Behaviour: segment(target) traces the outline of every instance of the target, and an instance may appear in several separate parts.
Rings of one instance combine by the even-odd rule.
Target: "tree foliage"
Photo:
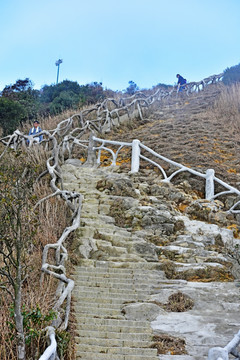
[[[77,82],[73,82],[68,80],[64,80],[64,81],[56,85],[46,85],[42,88],[40,99],[42,106],[41,110],[44,115],[50,114],[51,115],[55,115],[60,113],[68,109],[76,109],[80,107],[80,106],[92,104],[104,99],[105,97],[104,91],[101,83],[94,82],[90,84],[80,86]]]
[[[23,105],[22,106],[19,102],[6,98],[2,97],[1,99],[0,97],[0,125],[2,129],[3,136],[5,136],[15,131],[22,121],[26,119],[27,118],[27,114],[25,109]]]
[[[133,95],[137,90],[138,92],[139,88],[135,82],[131,81],[129,81],[129,85],[126,90],[126,93],[130,95]]]
[[[17,80],[15,84],[5,86],[1,94],[0,101],[0,125],[4,136],[9,134],[16,130],[21,123],[26,121],[36,119],[40,116],[56,115],[68,109],[77,109],[82,106],[96,103],[103,100],[109,92],[106,90],[106,94],[101,83],[95,82],[85,85],[80,86],[77,82],[67,80],[55,85],[45,85],[41,90],[41,91],[33,89],[33,85],[30,79],[27,78],[23,80]]]
[[[31,120],[37,117],[39,110],[39,91],[32,88],[33,86],[31,81],[27,78],[24,80],[17,80],[15,84],[6,86],[3,90],[1,94],[0,103],[0,125],[3,131],[3,136],[7,135],[12,132],[24,121]]]
[[[240,82],[240,64],[233,66],[224,70],[223,81],[224,84],[226,85],[230,85],[235,83]]]
[[[106,94],[103,89],[102,84],[103,83],[93,82],[92,83],[85,85],[81,86],[80,97],[80,104],[81,106],[86,104],[87,105],[93,104],[99,102],[99,101],[103,101],[106,96]]]

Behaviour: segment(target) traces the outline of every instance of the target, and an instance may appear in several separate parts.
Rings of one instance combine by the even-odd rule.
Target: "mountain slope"
[[[214,115],[212,108],[220,93],[221,89],[221,84],[207,86],[206,90],[197,94],[193,94],[188,97],[183,95],[177,98],[170,98],[156,104],[154,108],[147,114],[148,120],[144,124],[140,124],[136,121],[127,129],[111,134],[111,138],[117,140],[122,141],[138,139],[146,145],[158,153],[170,159],[192,168],[196,168],[200,171],[205,171],[209,168],[215,169],[216,175],[225,181],[231,183],[234,187],[240,180],[240,165],[239,161],[240,141],[234,140],[233,130],[227,117],[224,122],[218,120]]]

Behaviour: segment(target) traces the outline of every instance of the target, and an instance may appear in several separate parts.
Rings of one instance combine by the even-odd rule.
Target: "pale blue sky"
[[[33,81],[35,88],[39,89],[44,85],[56,84],[57,70],[55,63],[59,58],[64,60],[60,67],[59,82],[66,79],[76,81],[81,85],[95,81],[103,83],[104,88],[119,90],[126,89],[130,80],[134,81],[141,88],[150,88],[158,83],[175,84],[177,72],[191,81],[196,81],[213,74],[218,74],[228,67],[240,64],[240,0],[46,0],[0,0],[0,90],[19,79],[29,78]]]

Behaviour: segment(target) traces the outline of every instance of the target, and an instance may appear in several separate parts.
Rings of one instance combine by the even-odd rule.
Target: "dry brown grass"
[[[155,335],[153,338],[154,344],[153,342],[152,348],[156,348],[158,352],[158,354],[162,354],[177,355],[187,354],[187,352],[185,348],[186,343],[184,339],[179,338],[175,337],[165,334],[160,334],[162,335]]]
[[[44,316],[48,314],[54,302],[55,296],[55,292],[57,285],[57,281],[46,275],[42,284],[40,284],[40,280],[42,260],[42,250],[47,243],[53,243],[57,242],[63,231],[69,224],[70,218],[70,214],[65,202],[58,197],[55,197],[43,202],[38,208],[37,213],[38,223],[26,256],[26,261],[28,265],[28,275],[23,284],[23,303],[27,311],[31,311],[39,308]],[[17,358],[16,345],[15,336],[11,337],[14,333],[9,324],[14,322],[10,315],[10,308],[13,302],[10,296],[0,289],[0,356],[1,360],[12,360]],[[47,155],[42,151],[40,147],[35,147],[26,153],[27,158],[33,165],[37,166],[36,178],[45,168],[46,159]],[[27,347],[27,359],[33,359],[38,358],[40,353],[44,350],[46,344],[44,334],[35,338]],[[52,193],[49,185],[49,176],[45,176],[34,188],[35,202],[47,195]],[[49,261],[53,264],[55,264],[54,252],[50,252]],[[63,357],[68,360],[73,358],[73,351],[69,350],[67,356]],[[42,324],[40,322],[34,325],[36,331],[40,331]],[[44,327],[51,324],[51,319],[48,323],[44,323]]]
[[[240,124],[240,84],[234,84],[230,86],[223,86],[220,95],[216,101],[212,110],[213,116],[217,118],[223,125],[229,129],[229,126],[232,130],[232,133],[239,138]]]
[[[60,114],[55,116],[42,117],[38,117],[37,119],[40,123],[41,128],[44,130],[52,130],[56,128],[57,124],[64,120],[68,119],[71,116],[80,112],[80,110],[76,111],[77,110],[67,110]],[[20,131],[26,134],[28,134],[29,131],[32,126],[32,122],[28,121],[24,123],[19,127]]]

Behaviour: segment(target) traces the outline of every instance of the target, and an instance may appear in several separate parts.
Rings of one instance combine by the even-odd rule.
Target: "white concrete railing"
[[[234,337],[224,348],[218,347],[211,348],[208,353],[208,360],[229,360],[229,356],[228,355],[230,354],[237,358],[238,359],[240,359],[240,354],[237,350],[238,345],[239,347],[240,341],[240,330]]]
[[[105,99],[102,103],[97,104],[90,108],[80,111],[79,113],[72,116],[72,120],[75,118],[79,119],[79,124],[82,128],[88,123],[94,131],[101,133],[106,132],[113,128],[116,125],[120,125],[121,119],[125,118],[130,120],[138,115],[143,120],[143,109],[148,108],[156,102],[168,98],[175,97],[179,90],[179,86],[174,86],[168,90],[163,90],[161,87],[156,90],[150,90],[144,93],[140,91],[129,97],[109,98]],[[212,75],[198,82],[191,82],[184,85],[184,91],[187,95],[204,90],[209,85],[221,81],[223,77],[223,73],[216,75]]]
[[[177,87],[177,92],[181,91],[185,91],[188,94],[195,92],[198,92],[204,90],[209,84],[213,84],[218,82],[222,80],[224,73],[221,73],[217,75],[212,75],[198,82],[191,82],[178,86]]]
[[[192,174],[201,178],[205,179],[205,196],[206,200],[212,201],[223,195],[233,194],[240,197],[240,191],[236,188],[226,183],[220,179],[216,177],[214,169],[208,169],[205,174],[192,169],[181,164],[171,160],[157,153],[153,150],[146,146],[136,139],[131,142],[133,143],[113,141],[98,138],[93,136],[93,140],[97,143],[101,144],[98,146],[94,146],[94,150],[98,151],[97,164],[100,165],[101,154],[102,150],[109,152],[112,156],[112,161],[111,165],[116,166],[117,158],[121,149],[125,146],[131,148],[131,173],[138,173],[140,166],[140,161],[141,159],[150,163],[155,166],[159,169],[161,173],[163,178],[162,182],[170,182],[174,177],[180,173],[185,172]],[[171,175],[167,175],[167,174],[161,165],[155,161],[141,154],[142,149],[156,158],[161,160],[177,168],[177,170],[173,171]],[[227,211],[234,213],[240,213],[240,210],[235,209],[240,203],[240,199]],[[216,193],[215,193],[215,182],[222,186],[226,190]],[[107,145],[114,146],[118,147],[115,152]]]
[[[48,360],[52,358],[53,360],[56,358],[57,354],[57,343],[55,337],[55,331],[54,327],[48,327],[46,330],[48,331],[46,332],[48,339],[49,337],[50,344],[44,352],[39,359],[40,360]]]

